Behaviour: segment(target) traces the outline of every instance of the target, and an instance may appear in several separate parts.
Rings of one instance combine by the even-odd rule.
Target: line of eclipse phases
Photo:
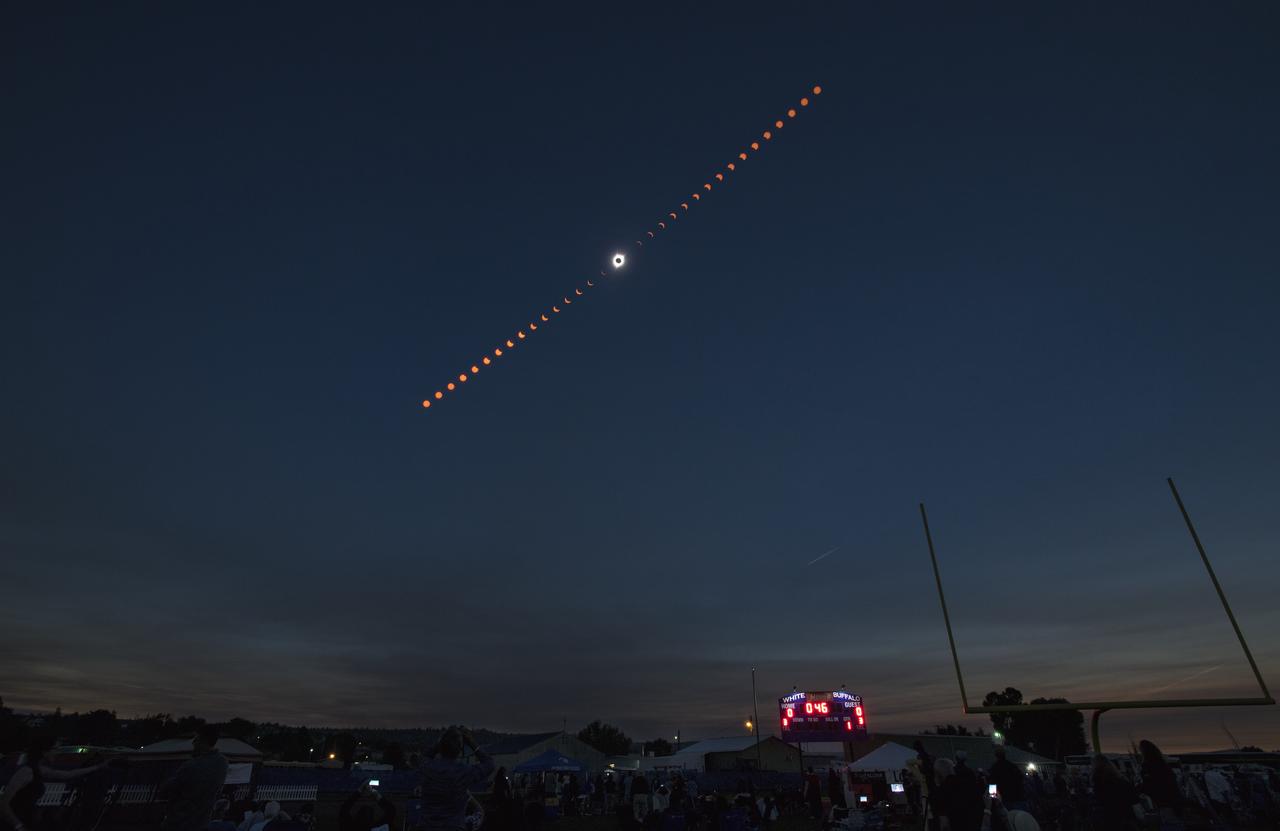
[[[424,410],[431,409],[480,374],[482,370],[493,367],[501,359],[585,296],[588,289],[596,288],[596,283],[589,279],[577,285],[558,302],[537,314],[511,336],[501,340],[497,346],[460,372],[442,388],[438,389],[422,400],[421,405]],[[779,118],[718,171],[678,205],[679,210],[671,210],[635,240],[634,245],[637,249],[645,247],[646,240],[651,244],[687,214],[718,186],[725,184],[728,175],[738,172],[741,165],[775,138],[783,128],[812,102],[807,94],[799,99],[797,107],[790,107],[785,112],[785,118]],[[615,251],[607,261],[615,273],[626,267],[628,257],[624,251]],[[815,98],[823,92],[822,87],[814,85],[809,93]],[[601,277],[608,276],[604,269],[599,272]]]

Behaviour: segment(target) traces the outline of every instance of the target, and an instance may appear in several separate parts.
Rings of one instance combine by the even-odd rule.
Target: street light
[[[750,719],[747,719],[744,724],[745,727],[748,732],[752,731],[754,726],[753,723]]]

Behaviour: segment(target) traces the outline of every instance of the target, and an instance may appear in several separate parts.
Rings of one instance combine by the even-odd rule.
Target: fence
[[[114,804],[127,805],[147,804],[153,801],[155,787],[148,785],[122,785],[109,788],[106,795]],[[68,807],[75,803],[79,793],[77,789],[73,788],[62,782],[46,783],[44,792],[36,804],[45,808]]]
[[[254,800],[286,802],[315,802],[319,791],[317,785],[263,785],[253,791]],[[155,785],[113,785],[107,792],[107,796],[115,805],[145,805],[155,801]],[[41,807],[49,808],[66,807],[74,804],[78,795],[78,790],[61,782],[46,783],[44,792],[37,803]],[[232,801],[241,801],[249,798],[252,789],[247,784],[235,788],[231,795]]]
[[[317,800],[318,786],[314,785],[266,785],[257,787],[254,798],[259,801],[298,802],[313,802]]]
[[[66,783],[47,783],[43,794],[37,802],[39,807],[59,807],[72,804],[76,795],[73,789],[68,788]]]
[[[115,805],[131,805],[148,804],[154,801],[156,787],[152,785],[135,785],[126,785],[114,786],[107,792]]]

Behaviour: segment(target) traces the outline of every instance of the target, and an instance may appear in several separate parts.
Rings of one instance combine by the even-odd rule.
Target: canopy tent
[[[184,760],[193,756],[192,738],[174,738],[156,742],[129,753],[132,758],[139,760]],[[224,737],[217,740],[216,749],[233,762],[259,762],[263,754],[257,749],[243,741],[233,738]]]
[[[914,750],[892,742],[887,742],[848,766],[854,771],[880,771],[886,773],[886,778],[890,781],[898,781],[900,773],[918,755]]]
[[[570,772],[582,773],[587,770],[587,766],[580,762],[565,756],[553,750],[547,750],[541,754],[525,761],[514,767],[513,773],[535,773],[547,771]]]

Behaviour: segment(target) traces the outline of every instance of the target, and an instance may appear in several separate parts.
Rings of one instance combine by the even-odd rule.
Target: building
[[[135,763],[146,766],[157,772],[152,775],[157,779],[167,778],[179,765],[193,756],[193,746],[191,738],[175,738],[160,741],[128,753],[128,758]],[[248,785],[252,780],[255,767],[260,767],[263,753],[239,739],[224,737],[217,740],[216,749],[228,759],[227,785]]]
[[[801,754],[798,748],[772,736],[759,739],[759,749],[755,736],[747,736],[716,738],[699,741],[670,756],[645,759],[655,768],[681,769],[699,772],[726,772],[760,770],[766,771],[801,772]]]
[[[494,758],[495,765],[511,770],[517,765],[551,750],[585,765],[591,774],[607,770],[607,758],[604,754],[572,735],[562,731],[545,733],[510,736],[480,748]]]
[[[867,740],[851,743],[848,747],[852,749],[851,761],[855,762],[886,744],[894,744],[913,749],[916,742],[920,743],[929,754],[936,758],[956,758],[959,753],[965,754],[967,766],[975,770],[987,770],[995,761],[995,740],[988,736],[956,736],[952,735],[875,733],[868,736]],[[1005,743],[1007,761],[1035,770],[1057,765],[1056,761]]]
[[[193,756],[193,744],[191,738],[175,738],[158,741],[128,754],[130,758],[140,761],[185,761]],[[216,749],[224,755],[231,763],[242,762],[253,763],[261,761],[263,753],[240,739],[224,737],[217,740]]]
[[[607,758],[607,768],[620,772],[633,772],[641,770],[641,761],[652,761],[652,758],[646,758],[639,754],[619,756],[611,756]]]

